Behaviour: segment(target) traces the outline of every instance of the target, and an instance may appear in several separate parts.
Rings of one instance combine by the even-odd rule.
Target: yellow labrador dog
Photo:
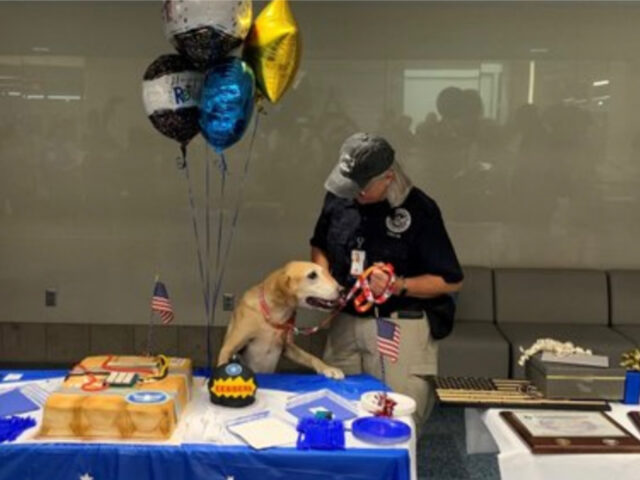
[[[299,261],[290,263],[272,273],[261,283],[248,290],[243,296],[234,311],[225,336],[217,364],[221,365],[228,362],[233,355],[240,352],[245,363],[255,372],[268,373],[274,372],[281,354],[295,362],[308,367],[330,378],[343,379],[344,375],[341,370],[327,365],[318,358],[295,345],[290,330],[285,326],[294,319],[297,307],[331,310],[337,306],[341,296],[342,288],[324,268],[313,263]]]

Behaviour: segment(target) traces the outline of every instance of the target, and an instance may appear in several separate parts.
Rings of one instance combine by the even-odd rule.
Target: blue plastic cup
[[[628,404],[636,404],[640,403],[640,371],[627,371],[626,374],[625,379],[624,396],[623,403]]]

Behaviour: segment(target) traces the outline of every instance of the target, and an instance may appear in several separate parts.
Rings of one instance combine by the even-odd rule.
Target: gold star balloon
[[[299,65],[301,50],[301,41],[298,27],[289,7],[287,0],[272,0],[261,12],[256,19],[248,35],[245,46],[245,56],[246,60],[254,70],[258,87],[263,95],[273,103],[277,102],[292,83]]]

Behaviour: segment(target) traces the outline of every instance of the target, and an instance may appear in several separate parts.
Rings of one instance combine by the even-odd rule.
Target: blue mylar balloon
[[[235,143],[242,137],[251,119],[254,106],[255,80],[254,74],[248,64],[238,58],[230,57],[210,69],[206,74],[201,94],[199,123],[202,133],[210,145],[219,153]]]

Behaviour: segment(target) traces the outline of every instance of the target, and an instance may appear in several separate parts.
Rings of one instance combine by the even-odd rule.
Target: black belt
[[[398,319],[420,319],[424,318],[424,311],[420,310],[399,310],[395,311],[396,314]]]

